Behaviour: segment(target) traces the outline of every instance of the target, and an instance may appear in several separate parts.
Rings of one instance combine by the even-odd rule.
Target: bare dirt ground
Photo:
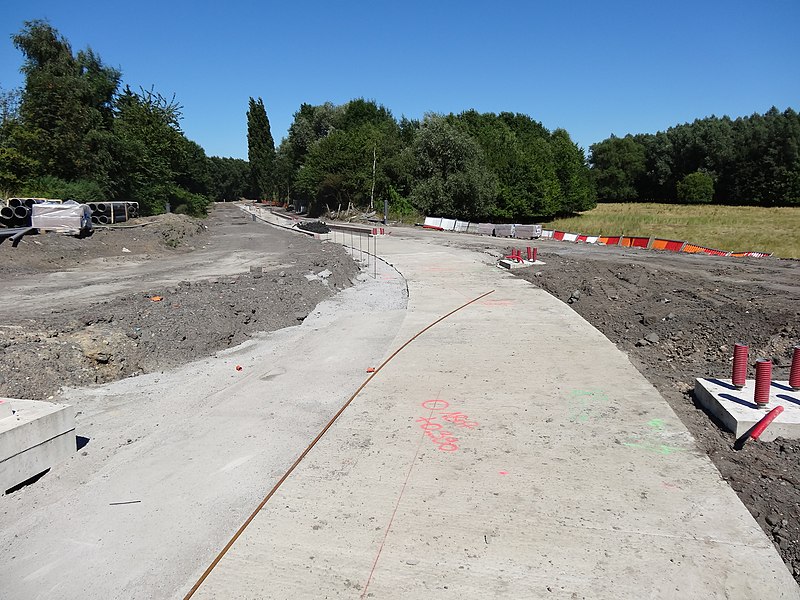
[[[774,543],[796,580],[800,581],[800,441],[779,439],[768,443],[749,441],[740,452],[733,449],[734,437],[711,420],[708,414],[694,401],[693,378],[706,376],[729,377],[734,342],[749,344],[751,364],[759,357],[773,358],[773,379],[787,379],[793,346],[800,343],[800,262],[774,259],[735,260],[711,257],[674,256],[653,252],[595,248],[571,256],[572,247],[560,248],[554,243],[539,243],[540,255],[547,265],[513,271],[567,303],[624,351],[639,370],[661,392]],[[755,377],[751,366],[748,377]]]
[[[218,205],[207,219],[199,220],[173,214],[138,220],[133,227],[97,230],[91,238],[81,239],[53,234],[26,237],[17,248],[0,244],[0,396],[47,400],[62,387],[108,382],[136,374],[163,370],[241,343],[255,332],[272,331],[301,322],[320,301],[349,286],[359,269],[340,247],[274,229],[264,236],[265,228],[231,205]],[[263,273],[251,273],[250,267],[263,267]]]

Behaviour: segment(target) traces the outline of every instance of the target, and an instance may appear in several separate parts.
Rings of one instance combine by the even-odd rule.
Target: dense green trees
[[[407,212],[411,205],[420,212],[469,219],[524,220],[588,209],[594,206],[594,192],[583,153],[564,130],[549,131],[526,115],[465,112],[459,115],[429,115],[421,122],[403,118],[398,122],[386,108],[364,99],[357,99],[343,105],[302,105],[277,153],[280,196],[315,213],[353,205],[366,208],[387,198],[396,211]]]
[[[217,157],[213,156],[208,158],[208,172],[210,181],[209,194],[213,201],[236,201],[249,195],[251,176],[249,162],[241,159]]]
[[[23,56],[24,86],[20,93],[0,91],[0,193],[92,200],[120,200],[139,201],[142,214],[162,213],[168,204],[176,211],[203,215],[209,202],[209,194],[241,192],[241,186],[234,186],[225,192],[219,192],[221,181],[236,177],[213,168],[202,147],[186,138],[180,127],[181,108],[175,99],[167,99],[151,89],[134,92],[127,86],[120,92],[121,72],[105,65],[91,48],[74,53],[68,41],[45,21],[30,21],[11,39]],[[236,173],[240,165],[222,163]]]
[[[696,171],[685,176],[677,185],[677,199],[681,202],[689,204],[705,203],[711,203],[713,199],[714,189],[714,182],[713,178],[709,173],[702,171]]]
[[[492,213],[497,192],[497,180],[488,167],[481,147],[469,134],[455,126],[442,116],[428,115],[422,123],[411,148],[414,161],[413,182],[410,199],[413,205],[426,214],[433,214],[468,220],[476,220]]]
[[[591,146],[591,165],[599,199],[607,201],[642,200],[663,201],[688,200],[689,189],[695,201],[702,195],[703,200],[729,204],[755,204],[764,206],[800,205],[800,115],[791,109],[781,112],[772,107],[766,114],[734,119],[711,117],[670,128],[666,132],[612,137]],[[705,200],[710,187],[713,191],[711,200]]]

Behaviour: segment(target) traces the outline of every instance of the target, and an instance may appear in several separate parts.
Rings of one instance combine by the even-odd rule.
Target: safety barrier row
[[[562,241],[646,249],[653,249],[672,252],[679,252],[717,256],[748,257],[762,258],[772,256],[771,253],[747,251],[743,252],[729,252],[705,247],[682,241],[650,237],[632,236],[594,236],[555,230],[544,230],[541,225],[474,223],[435,217],[426,217],[423,227],[440,231],[453,231],[500,237],[508,237],[520,239],[528,239],[541,238]]]
[[[620,236],[590,236],[554,230],[542,230],[541,238],[563,241],[569,241],[589,243],[595,243],[603,245],[660,250],[674,252],[681,252],[693,254],[703,254],[715,256],[750,257],[761,258],[772,256],[772,253],[756,252],[728,252],[693,244],[683,241],[665,239],[650,237]]]
[[[461,233],[470,233],[500,237],[511,237],[519,239],[532,239],[541,237],[542,226],[531,224],[506,224],[476,223],[436,217],[426,217],[423,227],[429,229],[441,231],[453,231]]]

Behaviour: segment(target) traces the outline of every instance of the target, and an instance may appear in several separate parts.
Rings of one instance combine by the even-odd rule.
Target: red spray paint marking
[[[774,408],[757,423],[752,430],[750,437],[757,440],[766,428],[784,411],[784,407],[779,405]]]
[[[512,306],[516,303],[511,300],[489,300],[481,303],[486,306],[498,306],[503,307]]]
[[[449,407],[449,403],[447,401],[439,399],[430,399],[422,402],[422,407],[428,410],[434,411],[439,410],[443,410],[448,407]]]
[[[759,359],[756,363],[756,380],[754,396],[754,400],[757,406],[762,407],[766,407],[769,402],[769,398],[771,382],[772,361],[768,359]]]
[[[789,385],[794,391],[800,390],[800,346],[794,346],[789,379]]]
[[[734,357],[732,371],[732,382],[735,387],[742,388],[745,384],[746,380],[748,357],[748,346],[736,343],[734,347]]]

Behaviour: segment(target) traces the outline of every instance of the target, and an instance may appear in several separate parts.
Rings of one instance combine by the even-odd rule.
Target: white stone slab
[[[731,379],[697,378],[695,388],[695,395],[699,402],[720,420],[737,438],[742,436],[751,428],[770,410],[779,405],[785,409],[769,426],[759,438],[764,441],[770,441],[778,437],[800,439],[800,391],[793,392],[786,381],[773,381],[770,390],[769,403],[766,410],[757,407],[754,401],[755,381],[749,379],[741,390],[732,385]]]
[[[46,470],[76,451],[75,432],[75,412],[72,406],[39,401],[2,398],[3,404],[8,404],[13,411],[13,416],[0,419],[0,491],[4,491]]]

